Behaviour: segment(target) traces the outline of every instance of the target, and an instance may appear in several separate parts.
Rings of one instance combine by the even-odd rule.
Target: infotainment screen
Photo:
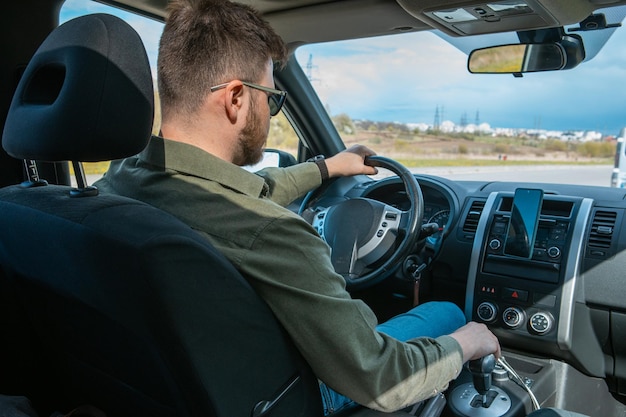
[[[510,220],[503,252],[508,255],[525,258],[532,258],[533,250],[543,198],[543,191],[540,189],[532,189],[518,188],[515,192],[512,206]]]

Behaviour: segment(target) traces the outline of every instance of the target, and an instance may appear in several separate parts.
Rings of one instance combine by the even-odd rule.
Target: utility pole
[[[313,69],[317,69],[317,65],[313,65],[313,61],[312,54],[309,54],[309,57],[306,64],[306,72],[309,82],[317,81],[317,79],[313,79],[313,73],[312,75]]]

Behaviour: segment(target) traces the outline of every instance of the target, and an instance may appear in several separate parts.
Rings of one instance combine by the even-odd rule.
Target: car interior
[[[82,163],[113,160],[137,154],[146,146],[153,130],[155,84],[144,44],[127,22],[109,14],[88,14],[58,25],[62,0],[23,0],[6,3],[6,18],[1,28],[0,127],[3,133],[0,155],[0,360],[0,395],[27,396],[41,417],[89,403],[112,416],[323,416],[317,379],[271,311],[237,270],[200,235],[171,215],[139,201],[98,192],[85,174]],[[385,178],[358,176],[329,181],[289,207],[311,223],[332,247],[333,266],[345,279],[351,296],[365,300],[382,322],[420,302],[442,300],[455,302],[470,320],[485,323],[498,337],[503,349],[503,361],[488,357],[470,363],[444,393],[389,416],[494,416],[626,416],[626,301],[623,281],[626,243],[626,192],[619,188],[520,181],[463,181],[412,172],[397,161],[382,155],[370,158],[369,163],[393,173]],[[523,60],[511,73],[564,70],[584,64],[585,39],[562,29],[570,24],[585,29],[612,26],[596,11],[626,7],[625,0],[495,0],[491,2],[443,0],[243,0],[260,11],[294,52],[301,45],[433,30],[451,42],[492,33],[518,33]],[[334,155],[346,147],[299,64],[293,58],[275,75],[276,87],[290,92],[284,111],[299,136],[298,155],[280,155],[279,166],[303,162],[315,155]],[[105,4],[161,22],[167,16],[167,0],[98,0]],[[491,62],[481,68],[479,49],[469,52],[469,72],[500,72]],[[341,416],[378,417],[388,414],[360,407],[341,412]]]

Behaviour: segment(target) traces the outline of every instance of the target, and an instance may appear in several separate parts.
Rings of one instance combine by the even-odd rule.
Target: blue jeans
[[[449,302],[429,302],[418,306],[385,322],[378,325],[377,330],[401,341],[405,341],[418,337],[427,337],[434,338],[452,333],[459,328],[466,324],[465,316],[457,305]],[[320,388],[325,416],[356,406],[355,402],[331,389],[320,381]]]

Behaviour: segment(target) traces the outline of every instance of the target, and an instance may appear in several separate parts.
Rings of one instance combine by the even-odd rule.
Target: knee
[[[455,330],[465,325],[467,322],[464,312],[454,303],[446,301],[433,301],[424,304],[424,305],[429,304],[439,318],[449,324],[447,328]]]

